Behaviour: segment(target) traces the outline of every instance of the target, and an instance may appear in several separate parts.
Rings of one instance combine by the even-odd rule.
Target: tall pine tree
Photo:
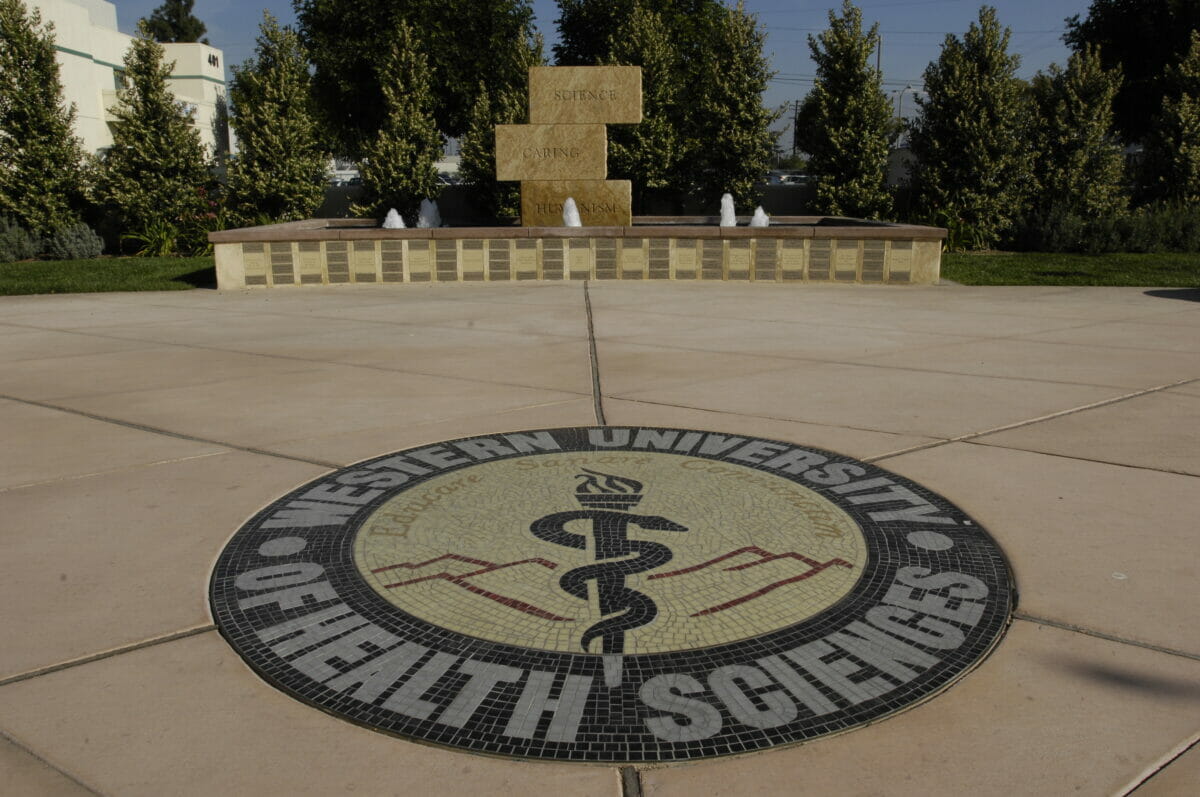
[[[442,151],[443,140],[437,129],[433,113],[433,100],[427,59],[417,43],[413,30],[406,22],[401,22],[395,30],[390,51],[380,66],[378,79],[385,114],[383,124],[375,138],[368,143],[360,167],[363,183],[363,197],[354,212],[382,218],[391,207],[397,209],[411,227],[415,223],[420,202],[425,198],[434,198],[439,190],[435,164]]]
[[[156,41],[162,43],[185,43],[202,42],[207,44],[205,24],[192,13],[196,0],[164,0],[163,4],[154,10],[148,18],[143,19],[150,36]]]
[[[101,162],[96,193],[121,236],[151,237],[158,242],[149,249],[181,254],[205,247],[202,219],[211,209],[206,192],[210,179],[203,145],[191,118],[194,112],[177,101],[166,86],[173,64],[163,64],[164,49],[150,37],[146,26],[139,26],[139,36],[134,38],[126,57],[118,105],[111,109],[116,119],[112,145]]]
[[[952,241],[969,248],[992,247],[1023,212],[1030,185],[1030,154],[1025,134],[1028,116],[1022,83],[1015,76],[1020,57],[1008,53],[1010,31],[1000,25],[995,9],[985,5],[963,38],[948,35],[938,60],[930,64],[923,74],[927,97],[918,99],[920,115],[910,130],[910,147],[917,160],[911,176],[917,206],[928,220],[950,228]]]
[[[1182,62],[1168,70],[1168,88],[1161,112],[1155,117],[1145,154],[1145,184],[1148,195],[1153,198],[1190,204],[1200,203],[1200,30],[1192,33],[1191,46],[1187,56]]]
[[[460,157],[459,175],[463,182],[474,187],[480,211],[494,220],[520,216],[520,191],[518,183],[496,181],[495,126],[501,124],[523,124],[528,121],[527,98],[510,91],[500,90],[495,99],[485,85],[481,83],[467,131],[460,140]]]
[[[233,105],[232,123],[240,146],[228,169],[228,207],[238,223],[250,223],[265,218],[276,222],[308,218],[322,202],[329,158],[317,142],[319,137],[311,101],[307,57],[296,33],[290,27],[280,27],[276,19],[265,11],[254,56],[233,70],[230,94]]]
[[[1069,57],[1066,69],[1053,64],[1047,73],[1038,73],[1031,85],[1035,114],[1032,132],[1034,150],[1033,177],[1037,190],[1032,203],[1036,212],[1044,218],[1053,213],[1067,213],[1087,218],[1110,217],[1127,206],[1128,200],[1124,187],[1124,153],[1113,132],[1113,103],[1122,79],[1116,70],[1104,70],[1097,48],[1088,47]]]
[[[0,173],[0,215],[12,216],[26,229],[43,236],[78,221],[85,199],[82,145],[73,134],[74,108],[64,105],[58,65],[54,53],[53,25],[42,25],[39,12],[28,14],[21,0],[0,0]]]
[[[829,28],[816,37],[809,36],[809,48],[817,67],[814,86],[805,103],[803,123],[796,136],[797,144],[810,156],[808,169],[817,178],[816,213],[879,219],[892,211],[892,200],[885,183],[893,127],[891,104],[882,89],[882,74],[869,63],[879,43],[878,25],[863,33],[862,12],[849,0],[844,0],[841,16],[829,11]]]
[[[756,19],[745,11],[744,5],[740,0],[735,8],[725,7],[710,31],[695,62],[696,72],[693,85],[692,110],[683,175],[690,189],[716,205],[723,193],[731,193],[737,205],[752,207],[758,198],[758,187],[770,166],[774,139],[768,127],[779,115],[763,107],[762,98],[772,73],[762,52],[765,36]]]
[[[643,84],[643,121],[636,125],[609,126],[609,171],[612,178],[630,180],[634,188],[635,211],[643,208],[646,189],[667,189],[676,183],[684,153],[678,120],[683,117],[682,88],[677,79],[681,67],[679,53],[662,16],[639,3],[608,43],[611,63],[641,67]]]

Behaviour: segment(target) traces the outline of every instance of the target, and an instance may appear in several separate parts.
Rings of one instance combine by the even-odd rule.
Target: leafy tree
[[[240,147],[228,170],[228,207],[240,222],[252,222],[263,216],[281,222],[309,217],[322,201],[329,156],[321,149],[309,91],[310,83],[306,55],[294,30],[280,26],[275,18],[265,11],[255,55],[239,67],[234,67],[230,91],[234,113],[232,121]]]
[[[428,63],[424,54],[418,47],[412,28],[406,22],[400,22],[392,38],[392,47],[380,67],[379,81],[385,114],[382,127],[367,147],[360,167],[363,183],[363,198],[354,212],[381,217],[393,206],[403,215],[410,226],[414,225],[421,199],[435,197],[438,191],[435,163],[442,150],[443,140],[435,124]]]
[[[626,21],[609,42],[610,62],[641,67],[643,80],[643,121],[636,125],[611,126],[608,132],[610,177],[632,180],[637,206],[641,207],[645,189],[669,188],[676,178],[683,158],[683,144],[679,121],[687,110],[681,101],[683,89],[676,79],[680,71],[679,54],[661,15],[637,3]]]
[[[694,91],[683,174],[690,189],[716,202],[724,192],[731,193],[737,205],[752,205],[757,199],[756,186],[770,167],[775,137],[768,128],[779,115],[762,107],[762,96],[772,75],[762,50],[765,37],[755,18],[745,12],[743,2],[733,8],[723,7],[723,12],[709,33],[703,50],[695,61]]]
[[[1125,78],[1115,103],[1115,124],[1126,144],[1139,143],[1146,138],[1168,92],[1167,68],[1185,59],[1189,49],[1191,33],[1200,29],[1200,4],[1194,0],[1092,0],[1086,17],[1074,16],[1066,20],[1067,29],[1063,40],[1078,53],[1088,45],[1099,46],[1104,69],[1120,69]]]
[[[429,84],[439,87],[433,101],[438,130],[448,136],[459,136],[466,130],[480,82],[485,82],[497,93],[527,85],[527,64],[517,43],[534,46],[533,11],[529,0],[399,0],[383,3],[364,0],[293,0],[298,16],[300,35],[314,66],[314,94],[322,121],[330,136],[329,147],[339,154],[359,159],[384,122],[385,113],[380,104],[380,64],[391,50],[393,33],[402,20],[412,28],[427,59]]]
[[[706,33],[721,16],[724,4],[719,0],[556,0],[560,12],[556,24],[561,41],[553,47],[557,64],[567,66],[589,66],[607,62],[612,54],[611,43],[621,32],[638,7],[659,15],[681,55],[688,56],[702,49]]]
[[[1032,133],[1034,150],[1033,177],[1038,189],[1034,197],[1034,209],[1044,214],[1053,210],[1087,217],[1107,217],[1125,208],[1129,202],[1124,187],[1124,149],[1113,139],[1113,102],[1121,83],[1120,74],[1114,70],[1105,70],[1096,48],[1088,47],[1069,58],[1066,70],[1052,64],[1048,72],[1036,75],[1030,88],[1035,111]]]
[[[163,47],[152,39],[143,24],[124,59],[123,87],[118,93],[118,103],[111,111],[117,117],[112,146],[100,164],[96,194],[108,213],[110,223],[126,236],[139,237],[151,252],[174,253],[194,251],[205,248],[203,220],[211,210],[207,196],[210,180],[198,131],[192,123],[193,112],[177,102],[166,86],[173,64],[163,64]],[[152,246],[144,238],[152,238],[157,242]]]
[[[885,186],[888,158],[894,127],[890,102],[882,89],[882,74],[870,65],[870,59],[879,43],[877,24],[864,34],[862,27],[862,12],[849,0],[844,0],[841,16],[829,11],[830,27],[817,37],[809,36],[809,47],[817,67],[814,86],[805,103],[804,124],[797,129],[797,144],[810,155],[809,169],[819,178],[815,198],[818,213],[878,219],[891,212],[891,197]]]
[[[206,25],[192,13],[196,0],[164,0],[163,4],[154,10],[149,17],[142,20],[146,25],[150,36],[156,41],[162,43],[185,43],[200,42],[208,44],[207,38],[202,38],[206,32]]]
[[[1025,138],[1027,115],[1022,83],[1015,76],[1020,57],[1008,54],[1009,30],[1001,28],[994,8],[985,5],[963,38],[947,35],[940,56],[923,72],[927,96],[917,100],[921,113],[910,129],[910,147],[916,159],[912,180],[916,203],[928,219],[949,228],[953,237],[976,249],[993,246],[1021,213],[1029,188],[1029,152]]]
[[[1146,190],[1151,197],[1190,204],[1200,203],[1200,31],[1192,33],[1190,50],[1181,63],[1168,69],[1168,94],[1164,97],[1162,110],[1157,116],[1146,146]]]
[[[83,156],[81,141],[73,136],[74,107],[64,107],[58,64],[54,53],[52,24],[42,25],[40,15],[36,10],[29,16],[21,0],[0,0],[0,173],[0,215],[12,215],[22,226],[41,236],[78,221],[80,210],[85,206]]]

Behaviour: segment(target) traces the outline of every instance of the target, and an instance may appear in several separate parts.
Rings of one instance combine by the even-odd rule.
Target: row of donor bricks
[[[925,242],[908,240],[802,239],[639,239],[574,238],[568,239],[511,239],[315,241],[239,244],[246,286],[535,280],[728,280],[786,282],[819,281],[908,284],[913,281],[914,254]]]

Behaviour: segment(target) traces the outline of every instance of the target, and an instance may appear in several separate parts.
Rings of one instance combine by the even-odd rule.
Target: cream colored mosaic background
[[[365,580],[383,597],[404,611],[456,632],[498,642],[559,652],[579,652],[583,632],[601,619],[593,581],[588,602],[565,593],[558,584],[565,572],[596,562],[592,540],[584,551],[536,539],[529,526],[544,515],[582,509],[574,494],[582,468],[641,481],[644,499],[626,511],[633,515],[662,516],[687,528],[686,532],[652,531],[629,525],[628,539],[653,541],[669,546],[673,559],[652,571],[628,576],[625,583],[655,601],[659,616],[649,624],[625,633],[625,653],[653,653],[693,649],[755,637],[809,618],[842,599],[857,583],[868,555],[860,530],[843,511],[802,486],[770,474],[734,464],[662,454],[564,453],[487,463],[430,480],[384,504],[362,528],[355,542],[355,562]],[[569,522],[566,530],[591,537],[588,518]]]

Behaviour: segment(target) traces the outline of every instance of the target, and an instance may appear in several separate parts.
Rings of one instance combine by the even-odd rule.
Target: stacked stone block
[[[634,124],[642,121],[642,88],[640,67],[532,67],[529,74],[530,125],[497,125],[496,130],[497,180],[521,182],[523,226],[563,226],[562,207],[568,197],[574,198],[584,226],[629,226],[632,222],[632,194],[630,181],[607,180],[607,124]]]

